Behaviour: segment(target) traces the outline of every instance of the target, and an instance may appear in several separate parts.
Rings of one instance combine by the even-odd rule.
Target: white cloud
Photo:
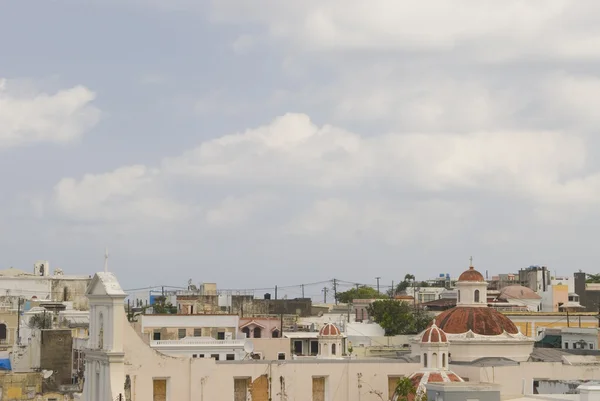
[[[372,199],[365,201],[335,198],[316,200],[305,212],[293,219],[287,227],[289,232],[299,235],[333,237],[343,240],[354,240],[369,237],[393,245],[414,241],[418,241],[425,237],[429,243],[441,241],[461,231],[461,224],[468,216],[468,202],[460,203],[434,199],[419,202],[415,201],[399,201],[395,202],[388,199]]]
[[[165,173],[202,179],[215,179],[262,184],[282,184],[326,188],[354,187],[359,188],[366,185],[410,187],[425,191],[438,191],[476,188],[499,192],[510,191],[516,196],[531,198],[552,195],[554,199],[575,199],[585,187],[577,184],[577,179],[590,179],[584,172],[586,153],[584,141],[579,137],[560,133],[516,131],[478,132],[466,134],[393,134],[365,137],[328,125],[318,127],[311,122],[308,116],[300,114],[288,114],[276,119],[269,125],[208,141],[179,157],[164,161]],[[584,190],[595,198],[600,194]]]
[[[253,214],[273,201],[277,198],[268,194],[253,194],[251,195],[237,197],[229,196],[224,199],[217,205],[206,212],[206,221],[209,225],[214,227],[239,225],[247,222]]]
[[[460,54],[492,60],[546,56],[565,58],[598,58],[600,54],[600,30],[591,15],[599,16],[600,6],[593,0],[548,0],[543,3],[506,0],[501,2],[466,0],[448,2],[441,0],[410,0],[406,1],[380,0],[365,2],[358,0],[308,0],[291,5],[274,0],[262,0],[259,4],[236,0],[213,0],[213,21],[220,22],[241,23],[251,21],[264,27],[266,35],[306,49],[328,51],[333,50],[420,50],[442,52],[469,50]]]
[[[250,224],[256,213],[271,213],[276,207],[285,216],[281,228],[288,233],[344,238],[371,232],[392,244],[433,230],[438,238],[445,238],[457,230],[460,221],[470,216],[470,196],[460,195],[466,193],[521,202],[546,210],[578,206],[588,206],[600,201],[600,173],[586,171],[586,142],[580,137],[554,132],[502,131],[461,134],[388,134],[365,137],[330,125],[317,126],[304,114],[286,114],[261,127],[207,141],[178,157],[164,160],[159,168],[151,169],[144,166],[126,166],[105,174],[87,175],[79,180],[68,178],[61,180],[55,187],[50,209],[72,219],[88,221],[123,221],[170,222],[188,220],[200,215],[200,207],[190,208],[189,202],[177,201],[167,188],[166,183],[183,181],[193,199],[209,193],[216,201],[205,200],[202,224],[208,227],[228,227]],[[412,198],[402,199],[393,193],[413,194]]]
[[[79,180],[72,178],[64,178],[55,186],[52,198],[48,204],[50,211],[56,212],[63,216],[82,222],[103,222],[122,223],[152,221],[166,222],[180,220],[188,216],[190,212],[187,208],[168,198],[165,194],[161,193],[158,181],[159,172],[141,165],[122,167],[110,172],[102,174],[88,174]]]
[[[99,121],[100,111],[91,104],[95,97],[94,93],[82,86],[61,90],[54,94],[41,93],[27,94],[18,93],[10,89],[10,82],[0,79],[0,149],[37,143],[47,142],[56,143],[67,143],[79,138]]]

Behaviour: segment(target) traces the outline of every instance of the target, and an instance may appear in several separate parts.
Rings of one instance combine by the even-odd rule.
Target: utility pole
[[[381,277],[376,277],[377,283],[377,292],[380,293],[380,290],[379,281]]]
[[[21,297],[19,297],[18,300],[18,313],[17,318],[18,316],[17,331],[17,345],[19,345],[21,344],[20,337],[20,325],[21,307]]]
[[[395,292],[394,281],[392,280],[391,291],[391,295],[393,299],[395,296]]]
[[[336,280],[334,277],[333,282],[334,299],[336,306],[338,302],[337,297],[337,285]]]
[[[275,300],[277,300],[277,296],[278,296],[277,292],[278,290],[277,285],[275,285],[274,292],[275,296]]]
[[[306,297],[305,296],[304,289],[304,284],[301,284],[302,298]]]
[[[327,287],[324,287],[322,290],[322,291],[324,295],[324,303],[327,303],[327,294],[329,290]]]

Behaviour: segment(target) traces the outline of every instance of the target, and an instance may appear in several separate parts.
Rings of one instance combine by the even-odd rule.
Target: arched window
[[[243,332],[246,336],[246,338],[250,338],[250,331],[248,327],[244,327],[242,330],[242,334]]]
[[[7,328],[6,324],[2,323],[1,325],[0,323],[0,341],[5,342],[7,339]]]
[[[460,302],[460,290],[458,290],[457,293],[457,301]]]
[[[438,367],[438,357],[437,353],[433,353],[432,356],[432,368],[437,369]]]
[[[475,303],[479,303],[480,301],[480,292],[479,290],[475,290],[474,295],[474,301]]]
[[[261,329],[259,327],[255,327],[253,331],[254,337],[255,338],[261,338]]]
[[[64,287],[63,290],[63,301],[68,301],[69,295],[69,291],[67,287]]]
[[[442,367],[445,368],[446,368],[446,354],[444,353],[442,353]]]
[[[104,332],[103,321],[103,315],[101,312],[99,315],[99,327],[100,327],[98,335],[98,347],[99,349],[103,349]]]
[[[332,344],[332,352],[331,350],[332,355],[336,355],[336,344]]]
[[[423,365],[426,369],[428,366],[427,354],[425,352],[423,355]]]
[[[279,330],[276,329],[272,331],[272,338],[279,338]]]

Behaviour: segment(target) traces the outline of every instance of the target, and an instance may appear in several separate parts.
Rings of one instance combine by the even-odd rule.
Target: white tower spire
[[[105,257],[104,268],[104,272],[107,273],[108,271],[108,256],[109,258],[108,250],[109,249],[105,248]]]

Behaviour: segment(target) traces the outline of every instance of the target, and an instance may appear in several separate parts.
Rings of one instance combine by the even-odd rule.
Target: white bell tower
[[[115,400],[120,394],[124,394],[125,373],[124,368],[123,332],[126,319],[124,305],[124,300],[127,296],[120,286],[114,274],[106,271],[106,266],[105,271],[96,273],[86,292],[90,307],[90,321],[88,347],[85,353],[85,364],[84,401],[98,401]]]

